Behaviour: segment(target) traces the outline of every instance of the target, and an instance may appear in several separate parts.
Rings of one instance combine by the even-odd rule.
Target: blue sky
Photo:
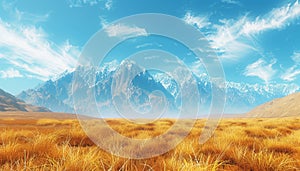
[[[161,13],[175,16],[194,26],[206,36],[222,61],[227,81],[242,82],[253,84],[296,84],[300,86],[300,6],[298,1],[292,0],[279,1],[271,0],[240,1],[236,0],[204,0],[180,1],[169,0],[163,1],[153,0],[149,1],[127,0],[48,0],[41,1],[30,0],[1,0],[0,5],[0,88],[13,94],[17,94],[24,90],[31,88],[65,71],[76,67],[77,60],[81,50],[90,37],[109,23],[125,16],[143,13]],[[119,27],[114,31],[123,32],[129,30],[139,32],[135,28]]]

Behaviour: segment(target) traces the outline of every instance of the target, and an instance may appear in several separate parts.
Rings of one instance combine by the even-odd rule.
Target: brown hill
[[[279,98],[272,101],[259,106],[254,109],[247,114],[248,117],[283,117],[296,116],[300,116],[300,91],[299,93],[295,93],[282,98]]]
[[[42,107],[35,106],[28,104],[27,104],[23,101],[6,92],[1,89],[0,90],[0,111],[16,111],[33,112],[50,112],[50,110],[46,108]]]

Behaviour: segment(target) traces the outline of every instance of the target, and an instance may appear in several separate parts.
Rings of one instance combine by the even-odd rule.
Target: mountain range
[[[32,106],[34,105],[27,104],[23,101],[6,92],[1,89],[0,90],[0,111],[15,111],[32,112],[50,112],[50,110],[44,107]]]
[[[122,68],[120,69],[120,63],[113,61],[104,64],[102,67],[96,68],[84,68],[78,67],[76,71],[67,71],[53,79],[49,80],[33,89],[21,92],[17,97],[28,103],[40,106],[44,106],[55,112],[61,112],[74,113],[72,87],[72,83],[75,72],[80,73],[80,77],[85,78],[82,80],[92,80],[92,82],[82,82],[83,86],[93,87],[98,108],[103,111],[107,111],[113,107],[111,87],[113,86],[113,77],[117,72],[122,71],[121,79],[126,80],[137,70],[142,72],[134,77],[131,83],[130,82],[126,88],[128,91],[131,104],[137,108],[137,110],[147,110],[151,107],[148,96],[153,90],[157,90],[161,92],[165,95],[167,102],[171,108],[176,110],[180,108],[180,101],[178,96],[180,92],[176,82],[166,74],[160,73],[152,73],[146,70],[141,69],[133,63],[127,62],[121,64]],[[226,86],[227,90],[226,95],[226,101],[224,113],[246,113],[255,107],[272,100],[276,98],[280,98],[299,91],[300,87],[295,84],[265,84],[265,85],[230,82],[226,82]],[[205,74],[201,75],[194,75],[200,95],[201,104],[205,105],[208,112],[212,97],[211,96],[211,83],[208,75]],[[89,78],[93,72],[95,77],[96,78]],[[83,104],[87,100],[83,98],[82,100]]]

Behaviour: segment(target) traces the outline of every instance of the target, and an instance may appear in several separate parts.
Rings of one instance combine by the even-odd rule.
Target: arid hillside
[[[254,109],[247,114],[247,116],[252,117],[283,117],[296,116],[300,116],[300,93],[295,93],[288,96],[281,98],[276,99],[272,101],[259,106]]]
[[[34,105],[27,104],[23,101],[6,92],[1,89],[0,90],[0,111],[15,111],[32,112],[50,112],[50,110],[44,107],[32,106]]]

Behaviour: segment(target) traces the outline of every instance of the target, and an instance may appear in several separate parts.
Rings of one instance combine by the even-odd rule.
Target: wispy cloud
[[[294,52],[291,58],[296,64],[300,64],[300,52]]]
[[[247,66],[245,70],[244,75],[247,76],[257,77],[261,79],[267,83],[271,80],[272,80],[274,75],[275,75],[277,71],[273,68],[273,66],[276,62],[276,60],[273,60],[269,63],[268,63],[264,60],[261,57],[260,59],[253,63]]]
[[[281,80],[282,79],[286,81],[290,81],[288,82],[293,81],[297,78],[296,77],[300,74],[300,69],[295,65],[293,66],[292,67],[287,69],[281,76]]]
[[[112,0],[107,0],[105,4],[105,8],[108,10],[110,10],[112,8],[113,2]]]
[[[105,17],[101,16],[99,16],[101,27],[104,28],[109,25],[109,24],[106,19]]]
[[[47,13],[42,15],[38,15],[22,11],[21,11],[16,8],[15,8],[13,12],[14,12],[15,16],[15,17],[19,22],[22,21],[24,23],[29,23],[34,24],[42,22],[46,22],[48,19],[50,15],[50,13]]]
[[[113,2],[112,0],[67,0],[67,2],[70,8],[82,7],[86,6],[90,6],[99,5],[99,4],[105,8],[106,10],[110,10],[112,8]]]
[[[194,16],[190,13],[186,13],[185,17],[183,18],[186,22],[199,28],[205,27],[210,30],[206,35],[210,42],[212,46],[217,52],[220,57],[227,59],[231,59],[235,60],[247,55],[251,52],[258,51],[259,48],[257,47],[254,36],[265,31],[273,29],[279,29],[283,28],[289,24],[300,16],[300,7],[298,0],[293,3],[289,3],[279,8],[275,8],[269,12],[265,15],[261,16],[257,16],[255,19],[251,19],[247,14],[243,16],[236,20],[232,19],[226,19],[220,20],[220,24],[214,24],[208,25],[209,21],[207,17],[200,17]],[[239,3],[238,1],[230,0],[224,0],[221,2],[228,3]]]
[[[205,28],[210,31],[204,33],[211,44],[212,48],[214,48],[218,54],[221,58],[226,59],[234,60],[238,59],[251,51],[255,51],[257,49],[253,45],[252,41],[247,37],[243,36],[240,31],[244,24],[247,17],[243,17],[238,20],[227,20],[225,19],[220,21],[221,24],[211,24],[208,17],[193,16],[189,11],[183,19],[187,23],[194,26],[199,29]]]
[[[207,17],[203,17],[192,15],[191,12],[187,12],[183,18],[184,21],[188,24],[195,26],[199,29],[206,27],[211,24],[208,19]]]
[[[234,60],[238,59],[244,56],[252,51],[256,51],[257,50],[255,46],[253,44],[253,40],[249,38],[245,38],[243,34],[240,33],[240,30],[243,26],[246,19],[246,17],[243,17],[237,21],[233,20],[221,20],[222,25],[214,25],[215,33],[211,34],[207,36],[210,41],[212,47],[217,50],[218,53],[222,58]]]
[[[68,3],[70,8],[75,7],[81,7],[87,5],[91,6],[96,5],[103,0],[67,0]]]
[[[109,37],[115,37],[126,38],[130,36],[146,36],[148,35],[146,30],[143,28],[142,28],[135,26],[126,26],[128,25],[117,23],[119,24],[112,25],[108,25],[110,26],[105,27],[105,30]]]
[[[238,20],[232,20],[234,19],[226,20],[227,19],[220,20],[220,24],[211,24],[208,17],[193,16],[189,11],[184,17],[183,20],[187,23],[194,26],[199,29],[205,28],[210,31],[204,33],[211,44],[211,47],[216,50],[217,54],[223,59],[236,60],[246,55],[252,51],[257,51],[251,39],[241,34],[240,31],[244,24],[247,19],[246,17],[243,17]]]
[[[9,69],[4,71],[0,71],[0,77],[3,78],[12,78],[23,77],[23,76],[19,71],[12,68]]]
[[[298,0],[297,0],[292,4],[293,3],[288,3],[288,4],[279,8],[274,9],[263,17],[258,17],[253,21],[245,21],[241,30],[242,33],[248,35],[260,33],[267,30],[274,29],[279,29],[291,24],[289,23],[300,16],[300,6],[298,2]]]
[[[143,44],[137,45],[136,48],[138,49],[150,46],[153,46],[153,43],[145,43]]]
[[[75,67],[76,63],[76,59],[78,51],[68,42],[62,45],[58,46],[52,42],[47,39],[47,35],[42,28],[36,27],[34,26],[12,25],[1,20],[0,21],[0,45],[2,50],[1,52],[3,56],[1,60],[5,59],[8,62],[13,66],[19,68],[25,72],[29,75],[34,76],[39,79],[46,80],[52,76],[60,73],[68,69]]]
[[[25,23],[29,23],[35,25],[35,24],[48,21],[51,12],[47,12],[42,14],[36,14],[26,11],[27,12],[19,10],[16,6],[16,2],[18,1],[10,1],[4,0],[0,5],[7,15],[11,17],[10,20],[11,18],[10,22],[21,23],[19,22]]]
[[[237,5],[241,5],[241,3],[239,1],[235,0],[221,0],[222,3],[232,4]]]
[[[291,57],[291,58],[294,62],[294,65],[286,70],[284,72],[281,76],[281,79],[285,81],[293,81],[298,77],[296,76],[300,75],[300,53],[298,52],[294,52],[294,53]]]

